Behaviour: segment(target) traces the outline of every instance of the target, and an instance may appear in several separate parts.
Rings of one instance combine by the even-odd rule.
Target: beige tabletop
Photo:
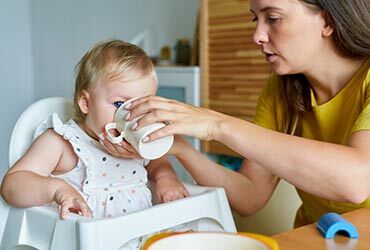
[[[312,224],[289,231],[275,235],[271,238],[277,239],[280,249],[281,250],[318,250],[322,249],[329,250],[361,250],[363,249],[370,250],[370,208],[363,208],[342,215],[342,217],[353,224],[359,232],[359,239],[351,239],[344,236],[338,235],[333,239],[325,239],[316,228],[316,224]]]

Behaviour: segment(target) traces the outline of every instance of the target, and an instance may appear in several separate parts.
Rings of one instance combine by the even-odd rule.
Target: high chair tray
[[[191,196],[183,199],[171,202],[158,204],[150,208],[114,218],[98,219],[90,219],[74,214],[70,214],[66,220],[60,220],[58,212],[56,208],[45,206],[41,206],[24,209],[18,208],[11,208],[9,214],[0,249],[9,249],[15,246],[24,245],[33,247],[37,249],[71,249],[91,250],[104,249],[118,249],[127,242],[138,237],[150,234],[176,226],[184,223],[197,221],[198,231],[216,231],[236,232],[235,226],[224,190],[221,188],[212,188],[185,184]]]

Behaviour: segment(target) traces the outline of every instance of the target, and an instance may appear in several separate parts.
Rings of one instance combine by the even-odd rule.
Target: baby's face
[[[105,124],[114,121],[114,115],[119,106],[129,99],[150,95],[155,95],[157,88],[157,81],[153,74],[149,74],[135,80],[129,81],[123,78],[119,78],[111,81],[98,81],[95,86],[89,93],[89,106],[85,121],[84,127],[86,128],[89,135],[97,139],[99,134],[103,133]]]

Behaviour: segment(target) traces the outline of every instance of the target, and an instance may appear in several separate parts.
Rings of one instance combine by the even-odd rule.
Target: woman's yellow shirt
[[[327,142],[344,145],[348,145],[348,141],[351,135],[357,131],[370,129],[370,57],[363,64],[353,77],[340,92],[324,104],[317,105],[313,91],[311,91],[311,99],[312,111],[304,113],[302,119],[302,137]],[[332,212],[343,213],[357,208],[370,206],[370,199],[365,200],[362,204],[356,204],[335,202],[318,197],[297,189],[299,195],[302,200],[302,205],[298,211],[296,219],[295,226],[299,226],[317,221],[322,215],[328,212]],[[260,97],[255,118],[255,123],[266,128],[282,132],[282,111],[276,91],[277,82],[276,77],[272,77],[271,80],[264,89]]]

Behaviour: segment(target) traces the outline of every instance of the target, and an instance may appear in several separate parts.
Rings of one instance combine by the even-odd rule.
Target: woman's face
[[[327,44],[323,31],[325,23],[322,12],[314,7],[310,7],[299,0],[251,0],[251,11],[257,24],[253,39],[261,48],[266,57],[266,61],[269,62],[273,70],[279,75],[299,73],[303,73],[313,67],[320,54]]]

